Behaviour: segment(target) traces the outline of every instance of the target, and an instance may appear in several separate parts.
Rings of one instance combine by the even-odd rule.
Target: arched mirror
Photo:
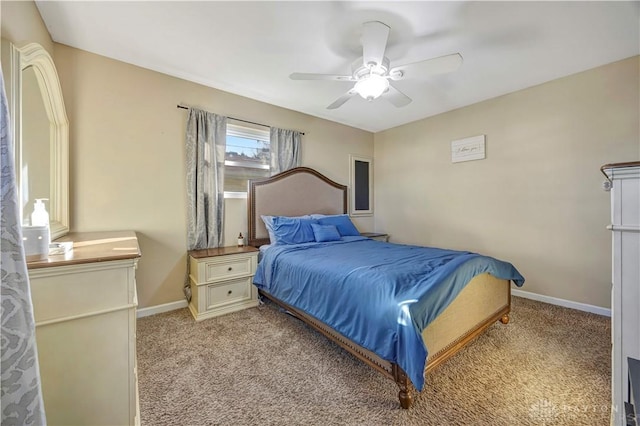
[[[35,199],[46,199],[45,204],[49,213],[51,238],[55,239],[66,234],[69,230],[68,193],[68,122],[57,72],[52,58],[44,48],[35,42],[21,47],[11,46],[11,69],[10,108],[12,113],[15,148],[16,175],[21,212],[22,225],[29,225]]]

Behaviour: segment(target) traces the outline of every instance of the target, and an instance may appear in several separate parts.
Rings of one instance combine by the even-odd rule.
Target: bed
[[[332,231],[324,222],[333,218],[344,219],[347,209],[347,187],[337,183],[310,168],[300,167],[289,170],[267,179],[249,181],[248,194],[248,239],[250,245],[261,248],[260,261],[254,282],[260,294],[311,326],[355,356],[395,381],[399,388],[398,397],[402,408],[411,408],[415,389],[422,390],[424,374],[449,358],[495,322],[508,323],[511,302],[510,281],[522,286],[524,279],[511,264],[473,253],[402,245],[375,241],[343,231],[338,240],[315,237],[321,242],[304,240],[295,244],[273,245],[262,216],[274,217],[297,224],[313,222],[314,231],[320,229]],[[368,259],[376,259],[378,251],[382,260],[370,265]],[[392,302],[382,300],[381,293],[391,296]],[[432,274],[422,274],[420,268],[430,269]]]

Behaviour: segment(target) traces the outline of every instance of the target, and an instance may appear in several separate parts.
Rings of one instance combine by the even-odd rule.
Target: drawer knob
[[[232,294],[232,290],[229,290],[228,293],[228,295],[231,295]]]
[[[232,271],[234,269],[232,267],[228,267],[228,271]]]

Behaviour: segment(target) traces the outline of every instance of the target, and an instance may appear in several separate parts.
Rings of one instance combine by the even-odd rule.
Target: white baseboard
[[[184,308],[188,306],[187,300],[182,300],[180,301],[172,302],[154,306],[140,309],[137,310],[137,318],[140,318],[161,313],[179,309]]]
[[[533,300],[551,304],[574,309],[604,316],[611,317],[611,310],[606,308],[596,306],[567,300],[538,294],[515,289],[511,290],[512,295]]]

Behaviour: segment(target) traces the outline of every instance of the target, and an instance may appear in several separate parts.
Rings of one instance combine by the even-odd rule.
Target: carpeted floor
[[[270,304],[195,323],[187,308],[138,320],[138,368],[141,421],[143,426],[176,425],[542,425],[606,425],[609,421],[610,393],[610,318],[514,297],[510,324],[497,323],[453,358],[427,375],[425,390],[417,396],[412,410],[399,409],[396,384],[357,360],[305,325]]]

